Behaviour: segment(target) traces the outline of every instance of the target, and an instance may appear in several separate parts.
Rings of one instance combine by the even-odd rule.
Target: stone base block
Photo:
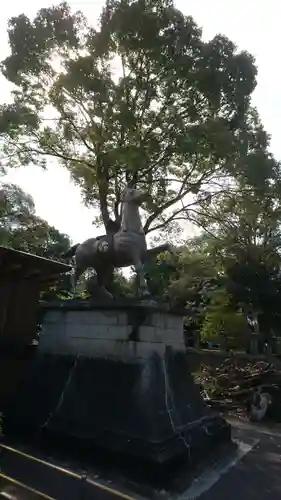
[[[39,347],[39,352],[43,354],[70,355],[78,354],[93,358],[103,356],[108,356],[115,359],[143,358],[150,354],[151,350],[162,352],[165,346],[171,346],[179,350],[185,351],[183,332],[183,320],[182,315],[173,314],[168,310],[163,310],[154,306],[149,307],[141,305],[122,306],[118,304],[103,307],[93,308],[86,302],[75,303],[75,310],[72,301],[65,301],[65,303],[60,303],[60,307],[55,308],[48,305],[46,309]]]
[[[188,357],[184,350],[182,316],[173,315],[168,311],[135,306],[131,309],[102,310],[49,310],[46,315],[39,345],[39,353],[5,413],[7,427],[28,430],[39,433],[43,431],[75,439],[93,446],[139,458],[154,464],[165,464],[185,454],[189,456],[204,453],[207,449],[216,447],[220,442],[230,441],[230,427],[227,423],[204,406],[198,387],[194,383],[188,368]]]

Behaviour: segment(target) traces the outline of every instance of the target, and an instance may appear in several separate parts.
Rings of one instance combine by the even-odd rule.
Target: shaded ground
[[[230,500],[245,499],[249,500],[253,499],[258,500],[276,500],[281,498],[281,428],[280,424],[270,428],[262,426],[254,425],[243,422],[231,421],[233,428],[233,437],[239,441],[254,447],[240,460],[224,474],[222,474],[218,481],[205,492],[199,496],[200,500],[222,500],[226,498]],[[193,498],[187,494],[185,500]]]
[[[43,457],[48,463],[42,461],[37,453],[35,459],[21,452],[17,454],[2,451],[1,458],[1,476],[5,475],[45,493],[57,500],[68,498],[70,500],[94,498],[100,500],[141,500],[145,499],[164,500],[189,500],[193,499],[206,500],[279,500],[281,496],[281,424],[273,424],[267,426],[229,419],[233,429],[233,438],[237,444],[237,450],[233,450],[227,457],[226,453],[216,462],[199,472],[186,491],[179,495],[174,493],[162,490],[152,490],[144,485],[139,489],[130,481],[122,481],[119,476],[101,474],[96,468],[81,467],[78,463],[58,460],[50,456]],[[39,500],[40,495],[26,496],[18,490],[18,498]],[[12,482],[6,481],[1,487],[11,487]],[[188,473],[188,469],[183,477]]]

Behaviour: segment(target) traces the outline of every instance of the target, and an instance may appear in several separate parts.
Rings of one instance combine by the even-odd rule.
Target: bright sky
[[[281,144],[278,140],[279,126],[281,119],[281,100],[280,79],[281,73],[279,60],[280,54],[280,31],[281,3],[276,0],[237,0],[233,2],[225,0],[199,0],[191,2],[184,0],[176,0],[176,6],[186,14],[193,16],[195,20],[203,29],[203,33],[205,40],[211,38],[218,33],[224,34],[237,44],[239,49],[245,49],[255,56],[258,69],[258,85],[253,97],[253,103],[258,109],[266,128],[272,136],[272,150],[277,158],[281,160]],[[6,179],[18,184],[34,198],[38,215],[70,236],[75,243],[100,233],[100,229],[95,229],[92,224],[94,215],[93,210],[86,209],[81,202],[79,190],[71,181],[67,172],[55,164],[50,163],[48,171],[44,172],[35,167],[27,167],[12,171]],[[17,0],[10,0],[2,5],[0,21],[0,61],[8,55],[9,50],[6,31],[8,19],[23,12],[28,16],[32,16],[41,8],[57,2],[45,0],[28,0],[27,5]],[[84,0],[80,1],[68,0],[74,10],[81,10],[88,18],[91,23],[95,23],[103,5],[104,0]],[[8,98],[9,92],[5,81],[0,79],[1,102]]]

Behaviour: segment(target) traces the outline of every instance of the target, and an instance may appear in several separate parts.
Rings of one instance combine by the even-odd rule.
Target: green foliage
[[[145,232],[166,227],[188,217],[193,220],[193,209],[223,190],[229,190],[238,177],[247,177],[251,182],[256,179],[252,148],[249,139],[253,119],[248,124],[251,94],[256,84],[256,68],[252,58],[247,52],[238,52],[234,44],[224,36],[218,35],[208,42],[203,42],[201,31],[192,18],[183,15],[170,0],[108,0],[103,10],[98,29],[93,29],[79,11],[74,14],[66,3],[40,10],[33,20],[23,14],[10,20],[8,27],[10,54],[2,63],[2,73],[14,86],[12,104],[2,105],[0,112],[0,132],[3,138],[2,147],[8,165],[12,166],[33,163],[44,167],[49,156],[55,158],[68,168],[74,180],[82,189],[84,202],[98,208],[101,220],[106,226],[110,217],[120,220],[120,196],[126,181],[133,178],[148,188],[150,196],[145,207]],[[255,129],[252,142],[257,138]]]
[[[232,298],[223,287],[218,287],[213,293],[209,303],[206,308],[200,332],[201,340],[204,342],[217,342],[224,347],[233,348],[245,347],[247,335],[246,337],[247,329],[244,314],[233,307]]]
[[[116,270],[115,270],[111,292],[116,298],[121,298],[133,296],[135,291],[134,288],[134,279],[132,278],[126,278],[120,271]]]
[[[67,235],[63,234],[36,215],[34,203],[30,195],[24,192],[16,185],[12,184],[2,183],[0,189],[0,245],[11,247],[17,250],[31,253],[43,257],[56,260],[62,260],[62,254],[67,251],[70,246],[70,241]],[[70,286],[70,279],[67,275],[62,278],[60,283],[55,283],[46,291],[42,294],[42,298],[47,299],[63,298],[69,296]]]
[[[258,314],[264,329],[280,328],[279,306],[281,298],[280,265],[280,208],[281,186],[280,166],[268,149],[270,139],[250,101],[256,82],[256,68],[252,57],[247,52],[238,52],[234,44],[224,36],[218,35],[208,42],[203,42],[201,31],[191,17],[184,16],[170,0],[107,0],[97,29],[93,29],[80,12],[73,13],[67,3],[41,9],[32,20],[23,14],[10,19],[8,26],[10,54],[1,64],[2,75],[13,85],[12,103],[0,106],[0,143],[2,158],[0,169],[33,163],[44,168],[49,158],[56,159],[67,168],[82,191],[84,202],[98,209],[97,222],[107,226],[110,218],[120,222],[121,194],[126,182],[133,180],[149,191],[143,215],[145,233],[158,229],[163,237],[173,230],[179,240],[180,222],[187,219],[205,230],[199,237],[186,242],[175,260],[163,254],[146,265],[151,292],[190,309],[189,323],[205,338],[212,338],[220,333],[236,344],[244,333],[244,315],[248,310]],[[55,259],[69,247],[69,239],[35,215],[33,200],[15,186],[3,185],[0,203],[0,242]],[[116,273],[112,291],[118,296],[131,295],[136,287],[134,281]]]
[[[155,296],[164,297],[168,298],[168,289],[170,282],[178,276],[179,269],[179,265],[178,258],[173,258],[166,252],[163,253],[158,255],[156,259],[152,259],[145,264],[145,269],[148,282],[149,289],[151,294]]]
[[[36,254],[43,257],[59,260],[61,256],[70,247],[70,241],[68,237],[57,230],[53,227],[49,226],[47,222],[39,218],[35,213],[35,208],[33,200],[29,195],[25,193],[16,185],[3,183],[0,188],[0,245],[10,246],[15,249]]]
[[[203,313],[207,302],[215,284],[216,278],[216,272],[213,264],[204,253],[195,251],[192,247],[187,244],[183,249],[179,257],[179,266],[177,275],[170,283],[168,289],[168,295],[171,300],[180,305],[187,307],[191,312],[192,316],[196,317],[198,322]],[[190,321],[194,321],[193,317]]]
[[[226,347],[233,348],[243,348],[250,331],[246,321],[246,314],[257,314],[261,333],[270,338],[272,330],[276,333],[281,332],[281,317],[280,313],[281,293],[281,278],[276,254],[270,254],[271,245],[263,250],[265,263],[261,261],[259,252],[250,259],[245,252],[248,247],[234,246],[232,241],[228,247],[228,239],[220,240],[206,233],[201,236],[190,240],[183,246],[170,272],[162,273],[158,262],[151,262],[149,272],[155,285],[154,293],[161,295],[172,303],[186,307],[189,312],[186,318],[186,325],[195,332],[200,332],[201,341],[215,341]]]

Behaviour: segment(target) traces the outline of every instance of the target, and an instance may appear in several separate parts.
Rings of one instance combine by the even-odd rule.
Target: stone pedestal
[[[106,306],[90,306],[87,302],[66,301],[47,305],[38,350],[38,356],[6,412],[6,421],[9,426],[19,427],[39,432],[43,430],[66,436],[108,450],[114,450],[129,456],[137,457],[154,464],[165,464],[185,453],[190,457],[230,439],[230,428],[227,423],[204,406],[198,387],[194,383],[188,369],[188,356],[185,352],[182,315],[156,306],[139,304],[123,305],[112,303]]]

